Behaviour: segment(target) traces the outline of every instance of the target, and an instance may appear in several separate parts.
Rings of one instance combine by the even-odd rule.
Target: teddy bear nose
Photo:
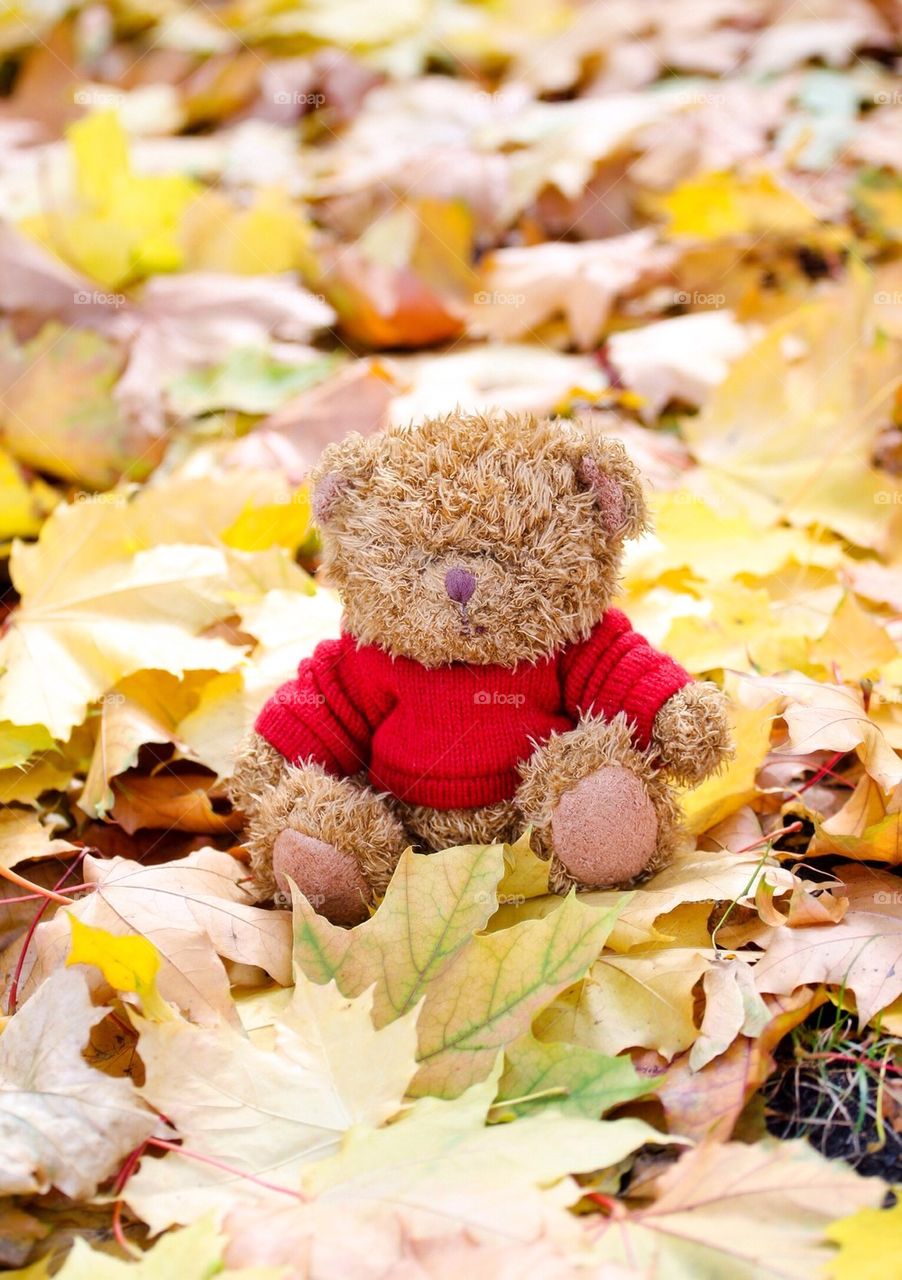
[[[474,593],[477,583],[476,576],[464,568],[455,567],[448,570],[445,575],[445,587],[450,600],[465,606]]]

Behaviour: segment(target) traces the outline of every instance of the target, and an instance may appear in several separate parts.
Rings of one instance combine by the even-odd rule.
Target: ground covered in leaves
[[[902,454],[899,346],[902,339],[902,98],[897,83],[899,10],[883,0],[598,0],[424,0],[117,4],[20,1],[0,15],[0,541],[6,578],[0,644],[0,984],[0,1265],[31,1275],[304,1278],[596,1277],[608,1280],[902,1275],[902,1209],[889,1207],[902,1133]],[[240,820],[224,798],[234,748],[263,700],[338,623],[337,601],[315,577],[317,549],[303,477],[325,441],[457,406],[591,416],[624,439],[647,478],[657,530],[631,549],[619,603],[654,642],[731,694],[738,752],[729,768],[686,798],[687,836],[675,863],[637,891],[555,898],[528,843],[405,857],[375,916],[350,932],[326,924],[305,901],[265,909],[249,896]]]

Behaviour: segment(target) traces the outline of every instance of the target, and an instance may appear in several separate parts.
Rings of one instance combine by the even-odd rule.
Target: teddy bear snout
[[[461,567],[452,567],[445,573],[444,582],[446,591],[450,599],[456,603],[466,605],[474,593],[477,583],[476,575]]]

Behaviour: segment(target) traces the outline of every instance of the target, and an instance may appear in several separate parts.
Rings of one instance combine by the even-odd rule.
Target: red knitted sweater
[[[263,705],[255,729],[291,762],[315,762],[338,777],[366,773],[372,786],[407,802],[441,809],[480,807],[512,797],[519,783],[517,764],[533,752],[534,743],[574,728],[582,711],[612,717],[622,710],[634,725],[634,741],[642,748],[648,746],[656,712],[692,678],[672,659],[654,650],[620,611],[609,608],[586,640],[570,645],[546,659],[513,667],[456,663],[431,670],[406,657],[393,658],[377,646],[361,645],[349,634],[319,644],[313,654],[300,663],[297,678],[284,685]]]

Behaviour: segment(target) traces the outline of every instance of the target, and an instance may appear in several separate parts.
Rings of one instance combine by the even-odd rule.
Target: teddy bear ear
[[[326,524],[334,513],[348,487],[350,482],[348,478],[339,472],[329,471],[320,476],[316,482],[312,495],[312,512],[314,520],[320,526]]]
[[[315,522],[321,526],[326,525],[338,512],[355,483],[365,480],[371,470],[373,446],[371,440],[356,434],[351,434],[339,443],[326,447],[310,478],[312,493],[312,511]]]
[[[636,537],[650,527],[639,471],[629,458],[621,441],[614,439],[599,439],[590,444],[579,460],[576,470],[581,483],[594,494],[602,524],[610,537],[625,540]]]

